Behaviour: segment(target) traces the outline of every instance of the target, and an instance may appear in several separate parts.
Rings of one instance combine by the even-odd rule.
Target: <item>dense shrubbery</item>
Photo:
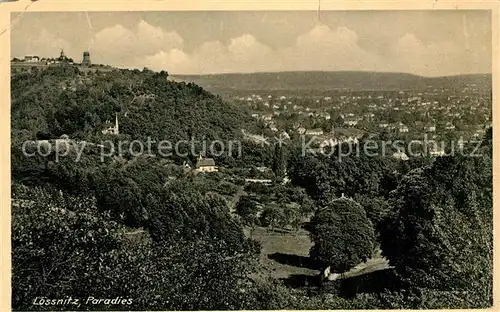
[[[107,213],[99,213],[95,201],[91,198],[70,196],[64,193],[52,192],[37,188],[29,188],[14,186],[14,196],[22,206],[13,206],[13,306],[17,309],[33,309],[32,301],[36,297],[63,298],[67,297],[78,298],[111,298],[120,297],[133,299],[133,304],[125,307],[139,310],[154,309],[184,310],[201,309],[243,309],[252,298],[246,294],[253,289],[252,281],[247,277],[255,257],[254,249],[247,247],[236,247],[232,241],[208,234],[191,237],[172,234],[168,239],[159,241],[151,240],[147,231],[134,230],[113,221]],[[95,306],[96,309],[117,309],[110,306]],[[76,309],[81,308],[68,305],[59,308]],[[88,309],[87,305],[82,305],[81,309]]]

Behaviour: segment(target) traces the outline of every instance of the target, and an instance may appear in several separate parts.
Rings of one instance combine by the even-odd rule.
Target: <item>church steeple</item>
[[[115,134],[119,134],[119,126],[118,119],[118,115],[116,112],[115,117]]]

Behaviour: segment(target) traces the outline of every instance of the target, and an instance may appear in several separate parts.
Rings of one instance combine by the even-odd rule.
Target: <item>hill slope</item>
[[[12,94],[12,125],[13,137],[20,132],[25,139],[32,139],[41,133],[50,138],[58,137],[63,134],[78,138],[89,138],[89,136],[100,135],[101,131],[109,126],[108,120],[114,122],[116,113],[119,119],[120,133],[135,138],[150,136],[155,139],[178,140],[204,136],[208,139],[224,139],[237,137],[243,128],[252,128],[254,121],[247,112],[224,101],[219,97],[208,92],[193,83],[173,82],[168,80],[167,72],[157,73],[149,71],[127,70],[114,70],[110,72],[82,72],[71,66],[61,66],[13,74],[11,78]]]

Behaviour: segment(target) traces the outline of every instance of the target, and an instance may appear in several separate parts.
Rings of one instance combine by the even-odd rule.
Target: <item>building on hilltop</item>
[[[27,55],[24,57],[24,61],[27,62],[32,63],[36,63],[40,61],[39,57],[35,55],[31,56],[33,55]]]
[[[215,166],[215,162],[213,158],[205,158],[200,154],[196,163],[195,170],[198,172],[217,172],[219,167]]]
[[[89,67],[91,66],[90,53],[88,51],[84,51],[83,54],[82,66],[86,66]]]
[[[67,63],[73,63],[73,61],[72,59],[67,57],[62,48],[59,57],[55,59],[55,63],[57,64],[62,63],[66,64]]]

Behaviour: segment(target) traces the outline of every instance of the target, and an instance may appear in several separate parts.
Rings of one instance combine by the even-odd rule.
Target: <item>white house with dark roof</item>
[[[195,167],[197,172],[217,172],[218,168],[215,164],[215,162],[213,158],[205,158],[200,154],[196,163]]]

